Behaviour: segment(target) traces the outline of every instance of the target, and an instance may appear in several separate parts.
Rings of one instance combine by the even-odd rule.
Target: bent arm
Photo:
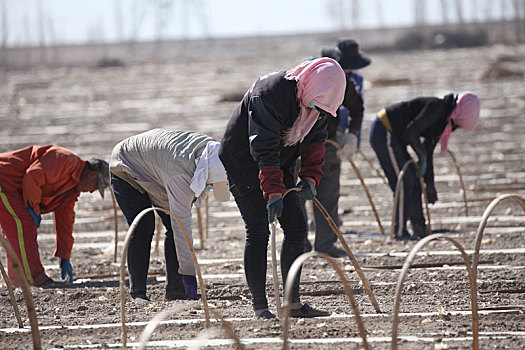
[[[166,187],[169,203],[169,210],[179,219],[188,235],[190,240],[190,243],[193,247],[192,226],[191,228],[192,218],[192,203],[194,198],[194,194],[189,185],[192,179],[186,178],[182,175],[178,175],[167,180]],[[191,254],[191,250],[179,225],[173,217],[171,217],[171,222],[177,257],[179,264],[179,273],[183,275],[196,275],[195,268]]]
[[[271,107],[267,106],[259,96],[254,96],[250,101],[248,127],[250,147],[250,152],[254,160],[258,163],[259,169],[259,177],[263,194],[267,198],[270,193],[279,193],[283,194],[287,191],[283,181],[283,172],[280,168],[280,154],[283,130],[284,128],[277,113]]]

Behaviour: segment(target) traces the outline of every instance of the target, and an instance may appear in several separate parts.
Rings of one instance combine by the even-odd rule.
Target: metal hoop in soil
[[[159,313],[152,318],[148,323],[142,332],[139,339],[139,345],[138,350],[147,349],[147,343],[151,337],[157,326],[165,319],[172,314],[178,311],[181,306],[173,306]],[[210,308],[209,310],[215,318],[219,320],[223,328],[226,332],[229,337],[235,342],[237,349],[244,349],[244,347],[240,341],[232,326],[216,309]]]
[[[477,300],[477,294],[476,277],[467,254],[466,253],[462,245],[454,239],[441,234],[433,234],[422,239],[413,247],[406,259],[401,271],[396,287],[393,315],[392,338],[392,342],[391,347],[393,350],[397,349],[398,326],[401,295],[406,275],[416,255],[425,245],[434,240],[445,240],[449,241],[459,250],[461,254],[468,273],[471,297],[472,319],[473,349],[478,349],[479,343],[478,337],[479,323]]]
[[[158,207],[152,207],[150,208],[146,208],[137,215],[130,226],[126,235],[121,256],[119,289],[120,293],[121,302],[122,340],[123,348],[126,348],[127,332],[125,321],[125,263],[127,259],[127,252],[132,233],[134,232],[140,221],[145,215],[151,211],[156,210],[161,211],[171,216],[178,224],[185,238],[191,253],[199,282],[205,317],[205,327],[209,328],[210,324],[209,315],[209,309],[207,302],[206,294],[201,272],[191,240],[182,223],[176,216],[169,211]]]
[[[328,255],[314,251],[309,252],[301,255],[295,260],[290,268],[285,285],[284,302],[284,310],[283,333],[283,349],[289,349],[288,340],[288,335],[291,299],[292,296],[291,291],[296,275],[299,273],[300,269],[306,260],[312,257],[318,257],[323,258],[330,263],[338,275],[343,286],[345,292],[352,306],[359,332],[363,340],[363,349],[369,349],[369,348],[366,338],[366,331],[364,324],[360,315],[359,308],[352,291],[345,277],[342,269],[338,265],[336,261]]]
[[[525,211],[525,203],[523,199],[519,196],[515,194],[503,194],[494,199],[487,207],[484,212],[482,219],[478,227],[475,239],[475,243],[472,263],[472,267],[477,279],[477,268],[479,260],[479,253],[481,245],[481,242],[486,225],[490,216],[497,205],[504,200],[508,199],[512,199],[519,203],[523,210]]]

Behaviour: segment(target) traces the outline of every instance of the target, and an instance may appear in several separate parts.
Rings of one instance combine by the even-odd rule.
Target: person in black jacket
[[[329,58],[320,58],[310,61],[306,61],[290,70],[270,73],[259,78],[252,86],[230,117],[222,139],[219,155],[228,175],[230,187],[246,226],[246,239],[244,255],[245,274],[252,297],[252,302],[256,318],[276,318],[268,309],[266,294],[267,245],[270,233],[268,225],[277,217],[284,232],[284,238],[281,251],[281,271],[284,282],[293,261],[302,254],[307,232],[306,218],[301,207],[300,198],[312,199],[315,195],[315,186],[323,175],[321,169],[327,134],[327,118],[332,118],[343,100],[346,83],[345,74],[337,62]],[[299,276],[297,276],[292,291],[291,317],[302,317],[324,316],[329,314],[301,303],[299,296]],[[296,185],[295,165],[297,157],[301,157],[301,167],[298,175],[302,180]],[[300,187],[302,191],[285,193],[291,187]]]
[[[340,196],[340,185],[341,161],[351,159],[359,147],[364,108],[364,96],[363,77],[357,70],[370,65],[371,59],[359,49],[358,43],[351,39],[340,40],[335,49],[323,49],[320,55],[335,59],[341,66],[346,74],[347,82],[343,104],[338,108],[336,118],[330,118],[328,124],[328,140],[324,157],[326,162],[322,167],[324,175],[316,188],[317,192],[317,198],[324,208],[339,227],[342,223],[338,213],[338,204]],[[319,210],[314,205],[315,233],[314,247],[316,251],[324,253],[334,257],[346,257],[346,251],[334,245],[338,240],[337,236]],[[305,247],[307,251],[311,250],[310,243],[307,239]]]
[[[421,198],[421,190],[418,176],[424,177],[429,204],[435,203],[438,199],[434,181],[433,158],[433,152],[437,142],[441,141],[441,154],[445,153],[451,132],[460,127],[469,131],[474,130],[479,118],[480,108],[480,101],[474,93],[464,92],[459,95],[449,94],[442,98],[428,97],[421,97],[392,105],[380,111],[371,125],[369,134],[370,142],[388,179],[391,189],[395,191],[399,173],[406,162],[412,159],[407,150],[409,144],[418,156],[418,167],[412,164],[407,169],[404,177],[398,205],[395,227],[396,238],[407,239],[415,239],[423,237],[428,234],[423,214]],[[406,228],[407,218],[411,223],[414,235],[410,236]]]

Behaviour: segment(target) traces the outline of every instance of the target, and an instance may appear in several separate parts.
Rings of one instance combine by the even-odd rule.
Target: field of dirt
[[[369,190],[385,232],[383,236],[364,191],[349,163],[343,165],[340,207],[344,237],[368,280],[381,312],[377,311],[349,259],[336,259],[353,290],[370,349],[391,349],[395,292],[403,263],[418,241],[392,241],[388,238],[392,211],[392,193],[375,171],[379,167],[366,135],[376,112],[388,104],[421,96],[442,96],[448,92],[475,91],[482,102],[481,119],[475,132],[456,131],[448,144],[458,163],[466,190],[466,207],[456,167],[449,156],[435,157],[436,184],[439,201],[429,207],[432,229],[461,243],[471,260],[477,231],[487,206],[500,194],[514,194],[525,198],[525,86],[524,81],[525,45],[493,45],[466,49],[370,53],[373,63],[362,71],[366,80],[366,111],[361,149],[373,168],[358,154],[354,160]],[[0,73],[0,153],[35,144],[58,144],[76,151],[80,156],[108,158],[114,145],[125,137],[156,127],[204,132],[218,139],[236,103],[259,75],[296,65],[303,57],[318,54],[318,43],[305,40],[290,49],[283,39],[257,49],[244,50],[233,41],[228,50],[210,56],[203,46],[166,62],[105,68],[81,67],[31,69]],[[123,346],[119,284],[120,255],[128,226],[118,212],[118,253],[115,261],[114,213],[111,197],[107,191],[104,201],[96,193],[79,196],[72,259],[76,282],[64,288],[30,288],[35,306],[41,344],[44,349],[119,348]],[[470,349],[473,341],[472,313],[468,274],[460,252],[447,240],[433,240],[422,248],[407,273],[401,297],[397,346],[402,349]],[[514,349],[525,348],[525,211],[515,200],[507,199],[495,208],[483,233],[477,280],[477,305],[479,309],[479,349]],[[208,215],[202,208],[202,242],[195,209],[193,232],[195,249],[205,285],[207,303],[224,317],[246,349],[282,349],[283,321],[254,320],[243,268],[244,226],[234,201],[220,204],[210,199]],[[150,337],[148,348],[192,348],[235,349],[230,336],[213,315],[207,331],[202,301],[165,301],[163,288],[164,264],[161,239],[158,247],[153,241],[148,290],[152,303],[134,303],[126,292],[125,315],[128,347],[136,348],[149,320],[168,310]],[[354,311],[334,269],[323,259],[308,259],[303,267],[301,292],[303,301],[332,312],[330,317],[311,319],[291,319],[289,330],[291,349],[357,349],[363,346]],[[25,328],[19,328],[4,281],[0,293],[0,349],[33,349],[27,309],[21,289],[14,290]],[[40,254],[50,277],[60,280],[57,261],[51,257],[55,244],[53,215],[45,215],[39,233]],[[276,312],[270,263],[267,282],[271,310]],[[277,243],[282,242],[282,232],[277,230]]]

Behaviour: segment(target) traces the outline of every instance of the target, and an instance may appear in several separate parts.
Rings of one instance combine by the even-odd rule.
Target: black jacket
[[[327,137],[327,121],[325,116],[321,115],[309,133],[302,142],[292,146],[284,147],[284,132],[290,129],[299,115],[300,109],[299,102],[296,97],[297,92],[296,81],[284,79],[286,71],[279,71],[262,76],[255,82],[231,115],[222,138],[219,156],[231,180],[238,188],[241,193],[260,185],[259,170],[265,167],[277,167],[284,171],[283,182],[287,188],[295,186],[295,164],[297,159],[311,143],[324,143]]]
[[[347,82],[344,98],[342,105],[348,109],[349,117],[348,130],[356,134],[361,128],[364,111],[364,105],[362,97],[357,91],[353,80],[347,75],[346,84]],[[338,109],[336,118],[328,118],[328,138],[332,139],[335,138],[340,119],[339,114],[340,109]]]
[[[452,94],[448,94],[441,99],[434,97],[421,97],[408,101],[402,102],[386,107],[386,113],[392,127],[392,132],[404,146],[410,145],[419,157],[427,157],[427,169],[424,180],[428,183],[433,182],[433,152],[447,123],[448,118],[456,106],[456,96]]]

